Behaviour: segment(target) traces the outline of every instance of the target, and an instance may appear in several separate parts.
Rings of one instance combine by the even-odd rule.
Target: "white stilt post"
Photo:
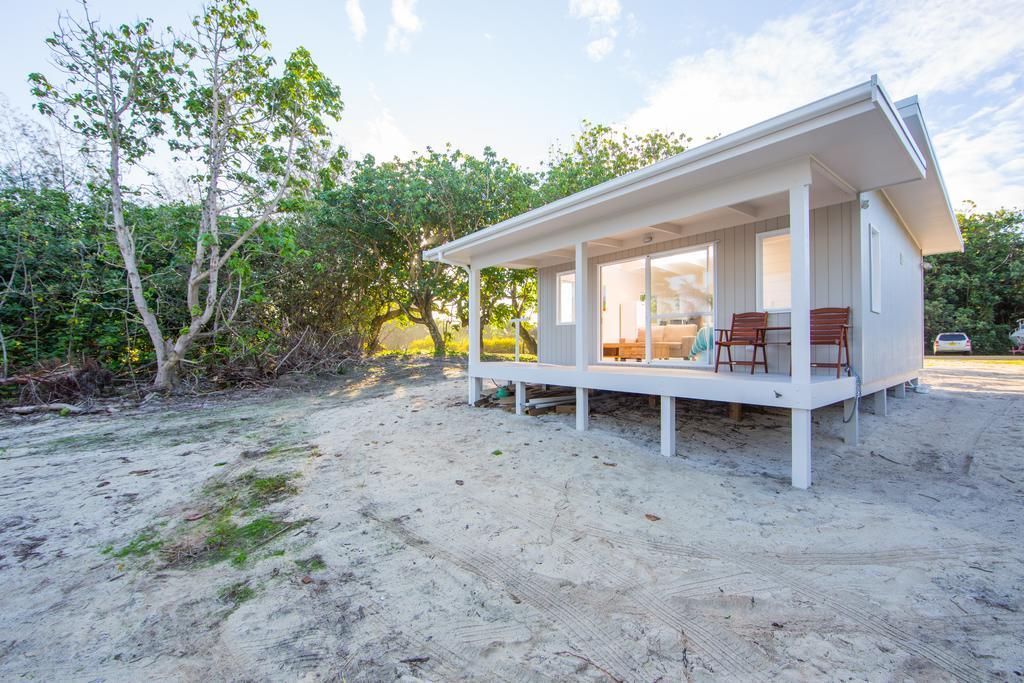
[[[844,425],[844,442],[851,445],[857,445],[859,442],[859,409],[857,400],[854,398],[843,401],[843,419],[847,420]]]
[[[894,397],[900,399],[906,398],[906,382],[902,382],[894,387]]]
[[[469,319],[468,362],[469,387],[468,400],[470,405],[474,405],[481,397],[482,385],[481,378],[475,373],[479,372],[480,354],[480,291],[481,281],[479,268],[471,266],[468,270],[469,284],[469,307],[468,315]]]
[[[676,453],[677,441],[676,418],[676,397],[663,395],[661,398],[661,455],[668,457],[673,457]]]
[[[887,404],[887,389],[883,389],[874,393],[874,413],[877,415],[884,416],[888,415]]]
[[[586,431],[589,427],[589,389],[582,387],[576,388],[576,429],[579,431]]]
[[[589,314],[590,308],[587,304],[589,297],[587,258],[587,246],[585,242],[580,242],[575,245],[575,360],[576,370],[581,373],[586,371],[590,360]]]
[[[791,255],[791,370],[793,384],[809,385],[811,380],[810,367],[811,357],[809,320],[811,298],[810,285],[810,184],[793,185],[789,190]],[[811,411],[807,409],[792,409],[792,486],[804,489],[811,485]]]
[[[516,415],[523,415],[525,411],[526,395],[526,386],[524,382],[516,382],[515,387],[515,411]]]
[[[793,486],[802,489],[807,489],[811,484],[811,411],[807,409],[792,409],[792,464],[791,481]]]
[[[575,362],[577,373],[581,375],[587,371],[590,358],[590,339],[589,335],[590,319],[588,302],[589,298],[587,256],[587,246],[585,242],[580,242],[575,245]],[[584,387],[576,387],[576,429],[584,432],[589,426],[589,390]]]

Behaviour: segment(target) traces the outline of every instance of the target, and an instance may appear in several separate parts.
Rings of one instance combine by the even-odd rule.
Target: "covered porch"
[[[810,329],[810,308],[823,305],[849,305],[856,317],[863,308],[864,231],[860,229],[858,204],[862,191],[924,176],[924,160],[874,81],[540,208],[427,253],[427,257],[466,268],[469,276],[469,403],[479,401],[483,378],[516,383],[520,395],[526,382],[576,387],[576,428],[589,429],[587,402],[591,388],[660,396],[662,455],[676,454],[676,399],[697,399],[777,407],[791,411],[791,484],[802,489],[811,485],[811,410],[845,400],[850,418],[846,436],[857,440],[856,377],[814,373]],[[536,363],[482,362],[480,352],[480,270],[494,266],[545,269],[571,275],[571,297],[558,290],[556,307],[540,305],[540,344],[555,338],[563,348]],[[732,313],[771,310],[788,335],[775,349],[779,359],[765,371],[713,372],[713,341],[703,356],[694,352],[695,330],[729,328]],[[654,282],[655,259],[665,254],[701,253],[698,262],[707,273],[700,293],[707,303],[685,311],[660,302]],[[618,318],[617,328],[606,332],[607,283],[602,287],[601,265],[630,259],[643,264],[643,320]],[[753,274],[758,233],[786,233],[785,307],[771,308]],[[834,246],[829,244],[829,219],[812,269],[812,234],[834,214],[841,219]],[[856,370],[860,345],[854,328],[851,343]],[[678,336],[657,338],[657,327],[671,327]]]

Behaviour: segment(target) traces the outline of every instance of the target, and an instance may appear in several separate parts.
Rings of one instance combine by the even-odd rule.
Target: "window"
[[[573,270],[557,274],[557,325],[572,325],[575,321],[575,273]]]
[[[870,231],[869,235],[870,269],[870,307],[872,312],[877,313],[881,313],[881,258],[880,233],[878,229],[869,225]]]
[[[757,308],[762,311],[788,311],[791,307],[791,258],[789,229],[784,229],[757,234]]]

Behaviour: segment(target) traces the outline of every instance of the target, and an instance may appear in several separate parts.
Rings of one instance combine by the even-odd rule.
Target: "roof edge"
[[[964,244],[959,222],[950,201],[948,191],[932,141],[917,95],[913,95],[893,103],[903,120],[905,109],[910,111],[910,115],[916,115],[920,122],[928,155],[932,162],[932,168],[939,185],[951,223],[955,230],[960,247],[960,251],[964,251]]]
[[[877,77],[873,76],[869,80],[753,125],[690,149],[663,160],[541,206],[455,240],[423,252],[424,259],[438,261],[444,260],[444,252],[468,247],[480,240],[494,237],[563,210],[598,200],[606,195],[659,175],[676,171],[689,165],[729,151],[744,144],[864,101],[884,101],[892,108],[892,102],[878,84]],[[901,132],[921,161],[922,156],[904,125]],[[898,115],[896,119],[903,123]]]

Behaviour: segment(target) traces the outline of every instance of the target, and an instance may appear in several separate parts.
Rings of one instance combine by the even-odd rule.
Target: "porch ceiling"
[[[652,224],[638,219],[645,209],[718,188],[742,185],[742,180],[803,159],[812,161],[812,208],[852,199],[857,192],[887,188],[926,253],[957,248],[960,236],[943,191],[939,174],[928,174],[928,164],[935,160],[926,136],[915,136],[875,78],[867,82],[752,127],[705,144],[645,168],[578,193],[423,253],[426,259],[456,263],[534,267],[570,261],[573,236],[587,229],[587,240],[595,254],[775,217],[789,212],[786,192],[752,194],[737,201],[671,216]],[[926,220],[931,228],[918,234],[915,223]],[[565,233],[566,240],[558,244],[557,236]]]

